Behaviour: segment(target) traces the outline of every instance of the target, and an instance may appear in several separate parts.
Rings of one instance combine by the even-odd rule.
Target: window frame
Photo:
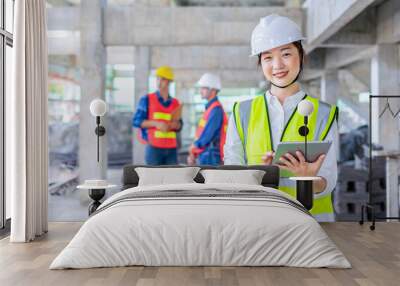
[[[9,232],[10,226],[10,220],[6,218],[6,204],[5,175],[5,127],[6,129],[5,118],[6,82],[5,83],[6,65],[6,60],[8,55],[6,55],[6,46],[13,48],[13,34],[6,30],[6,0],[0,0],[1,9],[0,34],[0,64],[1,62],[0,71],[0,116],[1,120],[0,125],[0,237]],[[15,8],[15,0],[11,0],[13,7],[12,12],[13,10],[14,15],[12,15],[13,19],[15,14],[14,10]]]

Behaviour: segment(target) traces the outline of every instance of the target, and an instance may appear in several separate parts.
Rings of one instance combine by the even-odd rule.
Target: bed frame
[[[262,181],[262,185],[268,187],[277,188],[279,183],[279,168],[276,166],[254,165],[247,166],[235,165],[208,166],[202,165],[204,166],[199,166],[202,170],[207,169],[232,170],[247,170],[251,169],[262,170],[266,171]],[[138,165],[128,165],[123,168],[122,186],[122,190],[134,187],[138,185],[139,178],[135,170],[136,167],[161,168],[182,168],[187,166],[178,165],[160,166]],[[194,180],[198,183],[204,183],[204,178],[199,172]]]

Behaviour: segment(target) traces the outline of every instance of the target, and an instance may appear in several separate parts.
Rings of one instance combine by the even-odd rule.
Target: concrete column
[[[183,83],[179,81],[176,81],[175,84],[175,98],[179,100],[181,104],[184,104],[185,95],[186,91],[183,87]],[[182,129],[180,133],[179,131],[177,134],[177,136],[178,146],[177,144],[178,150],[178,155],[181,150],[184,136],[184,129]],[[185,114],[183,109],[182,111],[182,119],[184,124],[184,128],[188,122],[185,118]],[[178,158],[179,160],[179,155]]]
[[[100,163],[97,162],[97,139],[94,131],[96,126],[95,118],[91,114],[89,108],[91,101],[96,98],[100,98],[104,99],[105,93],[105,75],[106,51],[102,41],[102,32],[103,22],[102,11],[106,1],[100,0],[86,0],[81,2],[80,24],[81,22],[80,34],[81,91],[80,110],[79,143],[79,158],[80,180],[106,178],[107,162],[107,134],[100,139]],[[101,123],[107,128],[106,121],[106,116],[101,118]]]
[[[135,74],[134,78],[135,82],[135,110],[141,97],[148,93],[149,83],[149,78],[151,70],[150,63],[150,48],[146,46],[136,46],[134,52],[135,70]],[[144,158],[145,150],[145,145],[138,141],[137,136],[138,129],[135,128],[134,132],[133,141],[133,164],[144,164],[145,162]]]
[[[383,44],[377,46],[377,50],[375,55],[371,61],[371,93],[374,95],[400,95],[399,64],[399,49],[397,45],[393,44]],[[399,143],[399,135],[398,120],[394,119],[390,112],[386,112],[380,119],[379,115],[385,107],[387,103],[386,99],[372,100],[372,136],[373,142],[383,145],[386,150],[398,150],[400,146]],[[389,100],[390,106],[393,112],[397,112],[400,107],[400,99]]]
[[[183,127],[180,133],[181,143],[181,152],[185,152],[188,151],[188,148],[194,139],[191,135],[192,131],[192,127],[191,123],[195,121],[193,105],[192,104],[194,100],[193,95],[189,91],[188,86],[191,86],[186,84],[185,86],[180,85],[179,92],[179,101],[183,104],[182,117],[183,123]]]
[[[393,157],[386,157],[386,183],[387,187],[386,194],[386,217],[397,217],[399,214],[399,188],[398,184],[399,166],[399,159],[398,155]]]
[[[371,62],[371,93],[374,95],[400,95],[399,64],[399,50],[398,45],[390,44],[377,45],[377,51]],[[389,102],[390,108],[395,114],[400,108],[400,98],[387,101],[386,99],[373,99],[371,112],[372,120],[372,142],[382,145],[386,151],[399,150],[399,118],[394,118],[388,109],[380,116]],[[388,158],[386,166],[387,204],[387,216],[399,216],[399,186],[398,177],[400,162],[398,158]]]
[[[176,99],[177,99],[182,103],[184,99],[184,94],[185,92],[183,83],[179,81],[175,81],[175,95]]]
[[[286,0],[285,6],[289,8],[300,8],[302,5],[302,1],[298,0]]]
[[[308,81],[304,82],[301,82],[301,88],[309,95],[318,98],[320,98],[321,91],[321,84],[319,80],[317,79]]]
[[[338,77],[338,71],[336,70],[327,70],[323,75],[321,78],[320,92],[321,96],[321,100],[325,102],[333,105],[337,105],[337,101],[340,93],[340,83]],[[340,157],[340,149],[339,132],[337,138],[336,143],[336,154],[338,160]]]
[[[321,100],[326,102],[330,104],[337,104],[337,100],[340,92],[340,84],[338,78],[338,74],[337,70],[327,70],[321,78]]]

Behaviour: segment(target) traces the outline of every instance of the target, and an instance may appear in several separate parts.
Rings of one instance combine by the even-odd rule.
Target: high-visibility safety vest
[[[173,112],[178,108],[180,104],[179,101],[173,98],[171,104],[167,107],[163,106],[159,101],[156,93],[148,94],[149,103],[148,108],[148,119],[150,120],[159,121],[167,123],[171,122]],[[159,148],[177,148],[176,131],[168,131],[164,132],[156,129],[157,128],[148,128],[148,142],[151,146]]]
[[[274,151],[268,109],[267,101],[263,94],[252,99],[235,104],[233,109],[235,122],[238,133],[244,147],[246,160],[248,165],[259,164],[263,164],[262,160],[262,156],[269,152]],[[338,110],[336,106],[330,105],[315,98],[305,95],[304,99],[309,101],[314,105],[314,110],[308,119],[308,124],[309,132],[307,136],[307,140],[312,141],[322,141],[325,139],[338,116]],[[299,128],[304,125],[304,117],[298,113],[296,108],[288,121],[280,138],[280,142],[303,142],[305,137],[299,134]],[[314,215],[334,214],[334,210],[332,204],[331,193],[314,198],[313,208],[309,211]],[[281,173],[279,185],[279,189],[296,198],[296,183],[290,180]]]
[[[223,148],[225,144],[226,138],[226,132],[228,124],[228,118],[224,111],[222,106],[220,102],[217,100],[210,105],[203,114],[203,115],[200,121],[196,130],[195,136],[195,140],[198,140],[203,132],[205,127],[207,124],[211,113],[214,108],[219,107],[222,109],[223,115],[223,120],[222,125],[220,129],[220,140],[219,144],[220,156],[222,162],[223,160]],[[205,147],[201,148],[193,148],[191,151],[196,157],[203,152],[204,152],[205,148]]]

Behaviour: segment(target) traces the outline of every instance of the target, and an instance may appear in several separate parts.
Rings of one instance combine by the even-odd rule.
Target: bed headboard
[[[202,169],[209,169],[232,170],[246,170],[251,169],[262,170],[267,171],[263,178],[262,183],[263,186],[277,188],[279,183],[279,169],[277,166],[255,165],[249,165],[251,166],[243,165],[232,165],[210,166],[202,166],[198,166]],[[136,165],[128,165],[123,168],[122,186],[122,190],[129,188],[136,187],[138,184],[139,178],[135,170],[136,167],[161,168],[182,168],[187,166],[178,165],[160,166]],[[198,183],[204,183],[204,178],[199,172],[194,180]]]

